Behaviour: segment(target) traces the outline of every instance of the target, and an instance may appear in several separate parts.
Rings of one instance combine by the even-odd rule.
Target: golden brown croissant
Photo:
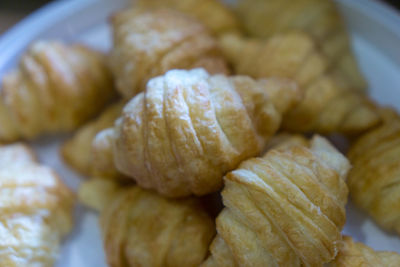
[[[54,172],[48,168],[38,164],[32,151],[24,145],[15,144],[6,146],[0,146],[0,201],[1,205],[0,218],[0,266],[14,267],[21,266],[52,266],[57,257],[61,239],[71,230],[72,222],[73,195],[69,189],[65,186]]]
[[[394,112],[389,110],[383,110],[385,121],[382,125],[372,130],[359,138],[351,147],[348,155],[353,167],[349,174],[348,184],[352,198],[357,205],[366,211],[384,228],[390,230],[394,230],[400,234],[400,129],[400,116]]]
[[[300,145],[284,146],[280,148],[270,150],[263,158],[254,158],[241,163],[239,168],[227,174],[224,179],[225,186],[222,192],[222,196],[225,207],[216,220],[218,234],[211,246],[211,255],[203,265],[208,267],[217,266],[320,266],[334,259],[338,250],[338,244],[341,239],[341,230],[345,222],[345,208],[348,190],[344,179],[350,166],[346,158],[342,155],[322,137],[314,137],[307,146]]]
[[[238,15],[241,19],[247,32],[252,36],[268,38],[281,33],[286,33],[295,30],[303,31],[311,35],[325,54],[329,59],[329,68],[337,80],[355,90],[362,90],[366,88],[366,83],[358,68],[356,60],[352,52],[350,42],[342,19],[335,5],[334,1],[330,0],[240,0],[236,9]]]
[[[396,267],[400,266],[400,255],[394,252],[380,251],[375,251],[361,243],[354,242],[352,238],[344,235],[342,245],[337,256],[334,261],[328,264],[328,267],[377,267],[375,266],[384,267]]]
[[[224,4],[217,0],[184,0],[186,1],[178,0],[141,0],[137,1],[134,1],[134,5],[145,8],[157,8],[161,7],[170,8],[177,10],[186,14],[198,20],[208,27],[213,33],[217,34],[221,34],[227,32],[237,32],[239,29],[239,23],[234,15]]]
[[[171,267],[192,266],[197,266],[205,259],[209,245],[215,233],[215,226],[210,216],[206,213],[197,200],[193,199],[168,200],[152,192],[136,187],[130,187],[123,189],[117,189],[110,180],[106,181],[98,179],[94,179],[83,185],[87,188],[80,190],[80,196],[84,197],[86,203],[95,207],[106,206],[101,213],[101,225],[108,264],[113,267],[124,267],[147,266],[158,267],[167,266]]]
[[[18,68],[3,77],[3,82],[0,94],[0,141],[13,141],[20,138],[33,138],[44,133],[52,133],[73,130],[101,110],[114,96],[113,86],[111,76],[107,68],[104,56],[100,53],[80,45],[65,45],[58,42],[48,42],[40,41],[31,45],[29,49],[22,57]]]
[[[61,152],[64,159],[70,166],[87,176],[93,174],[93,164],[92,143],[97,133],[106,128],[113,126],[115,120],[120,116],[124,103],[121,101],[110,106],[99,115],[99,117],[89,122],[78,129],[72,138],[66,141],[62,147]]]
[[[171,69],[190,69],[198,67],[202,67],[213,73],[228,73],[226,62],[220,54],[217,43],[202,24],[183,14],[173,10],[163,9],[148,10],[139,8],[131,8],[118,13],[112,18],[114,46],[110,56],[111,68],[116,79],[118,89],[127,99],[145,89],[145,85],[149,79],[162,74]]]
[[[357,134],[373,126],[379,122],[379,117],[376,112],[374,106],[364,95],[342,86],[333,75],[327,73],[328,69],[327,59],[318,50],[314,42],[305,34],[297,32],[277,35],[265,41],[253,39],[246,39],[233,35],[225,35],[221,40],[222,50],[233,64],[237,73],[249,75],[255,78],[272,77],[283,77],[292,79],[297,82],[304,94],[304,98],[297,107],[287,114],[283,122],[283,128],[292,131],[299,131],[303,132],[314,131],[322,133],[340,132],[347,134]]]
[[[168,71],[165,75],[151,79],[145,92],[138,95],[125,106],[121,117],[117,120],[114,128],[106,130],[107,143],[112,143],[114,162],[119,171],[135,180],[141,187],[154,189],[162,195],[170,197],[180,197],[192,194],[201,195],[217,191],[222,186],[222,175],[235,168],[242,160],[256,155],[261,152],[267,140],[278,130],[282,114],[299,99],[297,88],[291,81],[274,79],[257,81],[245,76],[237,76],[229,77],[222,75],[211,76],[201,68],[189,71],[179,70]]]

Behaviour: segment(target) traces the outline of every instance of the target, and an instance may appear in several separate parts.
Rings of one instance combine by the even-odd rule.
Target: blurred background
[[[54,1],[46,0],[0,0],[0,34],[32,12],[37,9],[46,4],[50,2],[59,1],[69,1],[67,0],[52,0]],[[369,0],[372,1],[382,1],[390,4],[400,10],[400,0]]]
[[[48,3],[53,1],[47,0],[0,0],[0,34],[7,30],[10,27],[29,14],[35,10]]]

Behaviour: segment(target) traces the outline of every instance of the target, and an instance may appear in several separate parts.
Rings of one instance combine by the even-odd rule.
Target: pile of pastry
[[[400,116],[393,109],[380,107],[369,98],[364,80],[355,61],[342,20],[333,2],[326,0],[242,0],[229,8],[216,0],[137,0],[133,6],[110,16],[113,46],[106,55],[84,46],[65,44],[55,41],[38,41],[33,43],[22,56],[16,69],[2,77],[0,101],[0,151],[1,222],[0,227],[0,266],[51,266],[56,259],[60,243],[73,226],[74,195],[50,168],[40,165],[29,147],[15,141],[31,140],[43,135],[76,131],[60,150],[68,164],[90,179],[81,184],[78,200],[100,213],[100,223],[107,262],[111,266],[179,267],[184,266],[400,266],[400,255],[393,252],[378,252],[341,234],[346,218],[345,207],[349,194],[358,207],[365,211],[384,229],[400,233]],[[334,134],[348,142],[351,147],[340,152],[328,139]]]

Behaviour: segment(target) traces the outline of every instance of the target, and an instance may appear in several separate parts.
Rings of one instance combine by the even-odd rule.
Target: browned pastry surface
[[[239,29],[239,23],[234,15],[221,1],[215,0],[142,0],[134,0],[134,5],[145,8],[157,8],[162,7],[174,9],[193,17],[201,22],[211,30],[216,35],[228,32],[237,32]]]
[[[268,38],[281,33],[286,33],[294,30],[306,32],[315,40],[322,51],[329,59],[328,69],[338,82],[355,90],[362,91],[366,89],[366,82],[359,69],[351,47],[349,38],[342,18],[338,11],[334,1],[329,0],[239,0],[236,11],[248,34],[257,37]]]
[[[96,135],[91,145],[92,147],[92,172],[94,176],[99,176],[105,179],[107,178],[109,179],[116,180],[123,179],[124,177],[121,172],[117,170],[113,154],[113,143],[114,133],[112,127],[107,129],[103,130]]]
[[[296,143],[284,144],[275,149],[270,150],[264,157],[250,159],[240,164],[239,168],[227,174],[224,179],[225,186],[222,192],[222,196],[225,207],[216,220],[218,234],[210,247],[211,255],[203,264],[204,267],[253,266],[320,266],[334,259],[338,251],[341,238],[341,231],[345,222],[345,208],[348,190],[345,182],[345,178],[350,167],[349,163],[345,157],[341,154],[323,138],[316,136],[306,146]]]
[[[57,258],[61,239],[72,229],[72,211],[74,198],[70,190],[66,187],[52,170],[37,163],[33,152],[27,147],[21,144],[15,144],[6,146],[0,146],[0,266],[14,267],[25,266],[52,266]]]
[[[381,112],[385,122],[380,126],[370,131],[358,139],[352,146],[348,155],[353,167],[349,174],[348,184],[352,198],[357,205],[366,211],[383,227],[388,230],[394,230],[400,235],[400,134],[400,116],[392,110],[384,109]]]
[[[276,35],[266,40],[248,39],[233,35],[226,35],[220,39],[222,50],[233,65],[238,74],[250,75],[254,78],[273,77],[279,77],[290,78],[297,82],[304,95],[303,100],[290,112],[286,115],[283,121],[283,128],[290,131],[301,132],[315,131],[321,133],[327,133],[338,132],[348,134],[358,134],[377,124],[380,120],[375,107],[365,95],[350,89],[337,80],[328,70],[328,59],[321,53],[313,40],[306,34],[299,32],[291,32],[283,34]]]
[[[208,247],[215,233],[215,226],[211,218],[203,209],[198,200],[192,199],[168,200],[152,192],[133,186],[121,188],[109,180],[93,179],[84,184],[80,191],[80,198],[88,205],[101,210],[101,228],[103,233],[104,245],[108,264],[112,267],[130,267],[141,266],[164,267],[198,266],[203,261],[207,254]]]
[[[344,235],[342,245],[337,256],[334,261],[328,264],[328,267],[392,267],[396,267],[400,266],[400,256],[398,253],[385,251],[375,251],[361,243],[354,242],[352,238]]]
[[[114,128],[106,131],[105,137],[112,143],[114,161],[118,170],[124,174],[133,178],[141,187],[154,189],[163,195],[171,197],[180,197],[192,194],[201,195],[217,191],[222,185],[222,176],[228,171],[233,169],[243,160],[260,153],[266,142],[279,128],[282,114],[299,100],[299,96],[296,85],[286,80],[274,79],[254,80],[245,76],[235,76],[229,77],[222,75],[211,76],[201,68],[189,71],[179,70],[168,71],[165,75],[152,79],[148,84],[146,91],[138,95],[125,106],[121,117],[117,120]]]
[[[3,77],[0,95],[0,141],[14,141],[21,138],[31,139],[45,133],[53,133],[69,131],[73,130],[95,115],[115,96],[111,75],[107,69],[104,55],[81,45],[66,45],[53,41],[39,41],[32,44],[21,58],[18,68]]]
[[[89,176],[93,174],[93,163],[95,155],[93,155],[92,147],[92,143],[97,133],[106,128],[113,126],[115,120],[120,116],[124,103],[122,101],[112,105],[107,108],[95,119],[85,124],[76,131],[73,137],[66,141],[62,146],[61,153],[65,161],[72,167],[84,175]],[[96,164],[99,165],[104,162],[101,162]]]
[[[110,61],[112,70],[116,79],[117,89],[128,99],[144,90],[149,79],[162,74],[171,69],[190,69],[198,67],[203,67],[211,73],[228,73],[228,68],[220,52],[216,42],[204,25],[180,12],[168,9],[153,9],[131,8],[117,13],[112,17],[113,38],[114,46],[111,52]]]

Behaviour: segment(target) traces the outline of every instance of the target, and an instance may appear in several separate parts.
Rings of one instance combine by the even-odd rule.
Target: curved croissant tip
[[[93,140],[93,141],[92,145],[96,147],[100,145],[100,147],[102,143],[109,138],[114,136],[114,128],[112,127],[108,128],[107,128],[97,133]]]

